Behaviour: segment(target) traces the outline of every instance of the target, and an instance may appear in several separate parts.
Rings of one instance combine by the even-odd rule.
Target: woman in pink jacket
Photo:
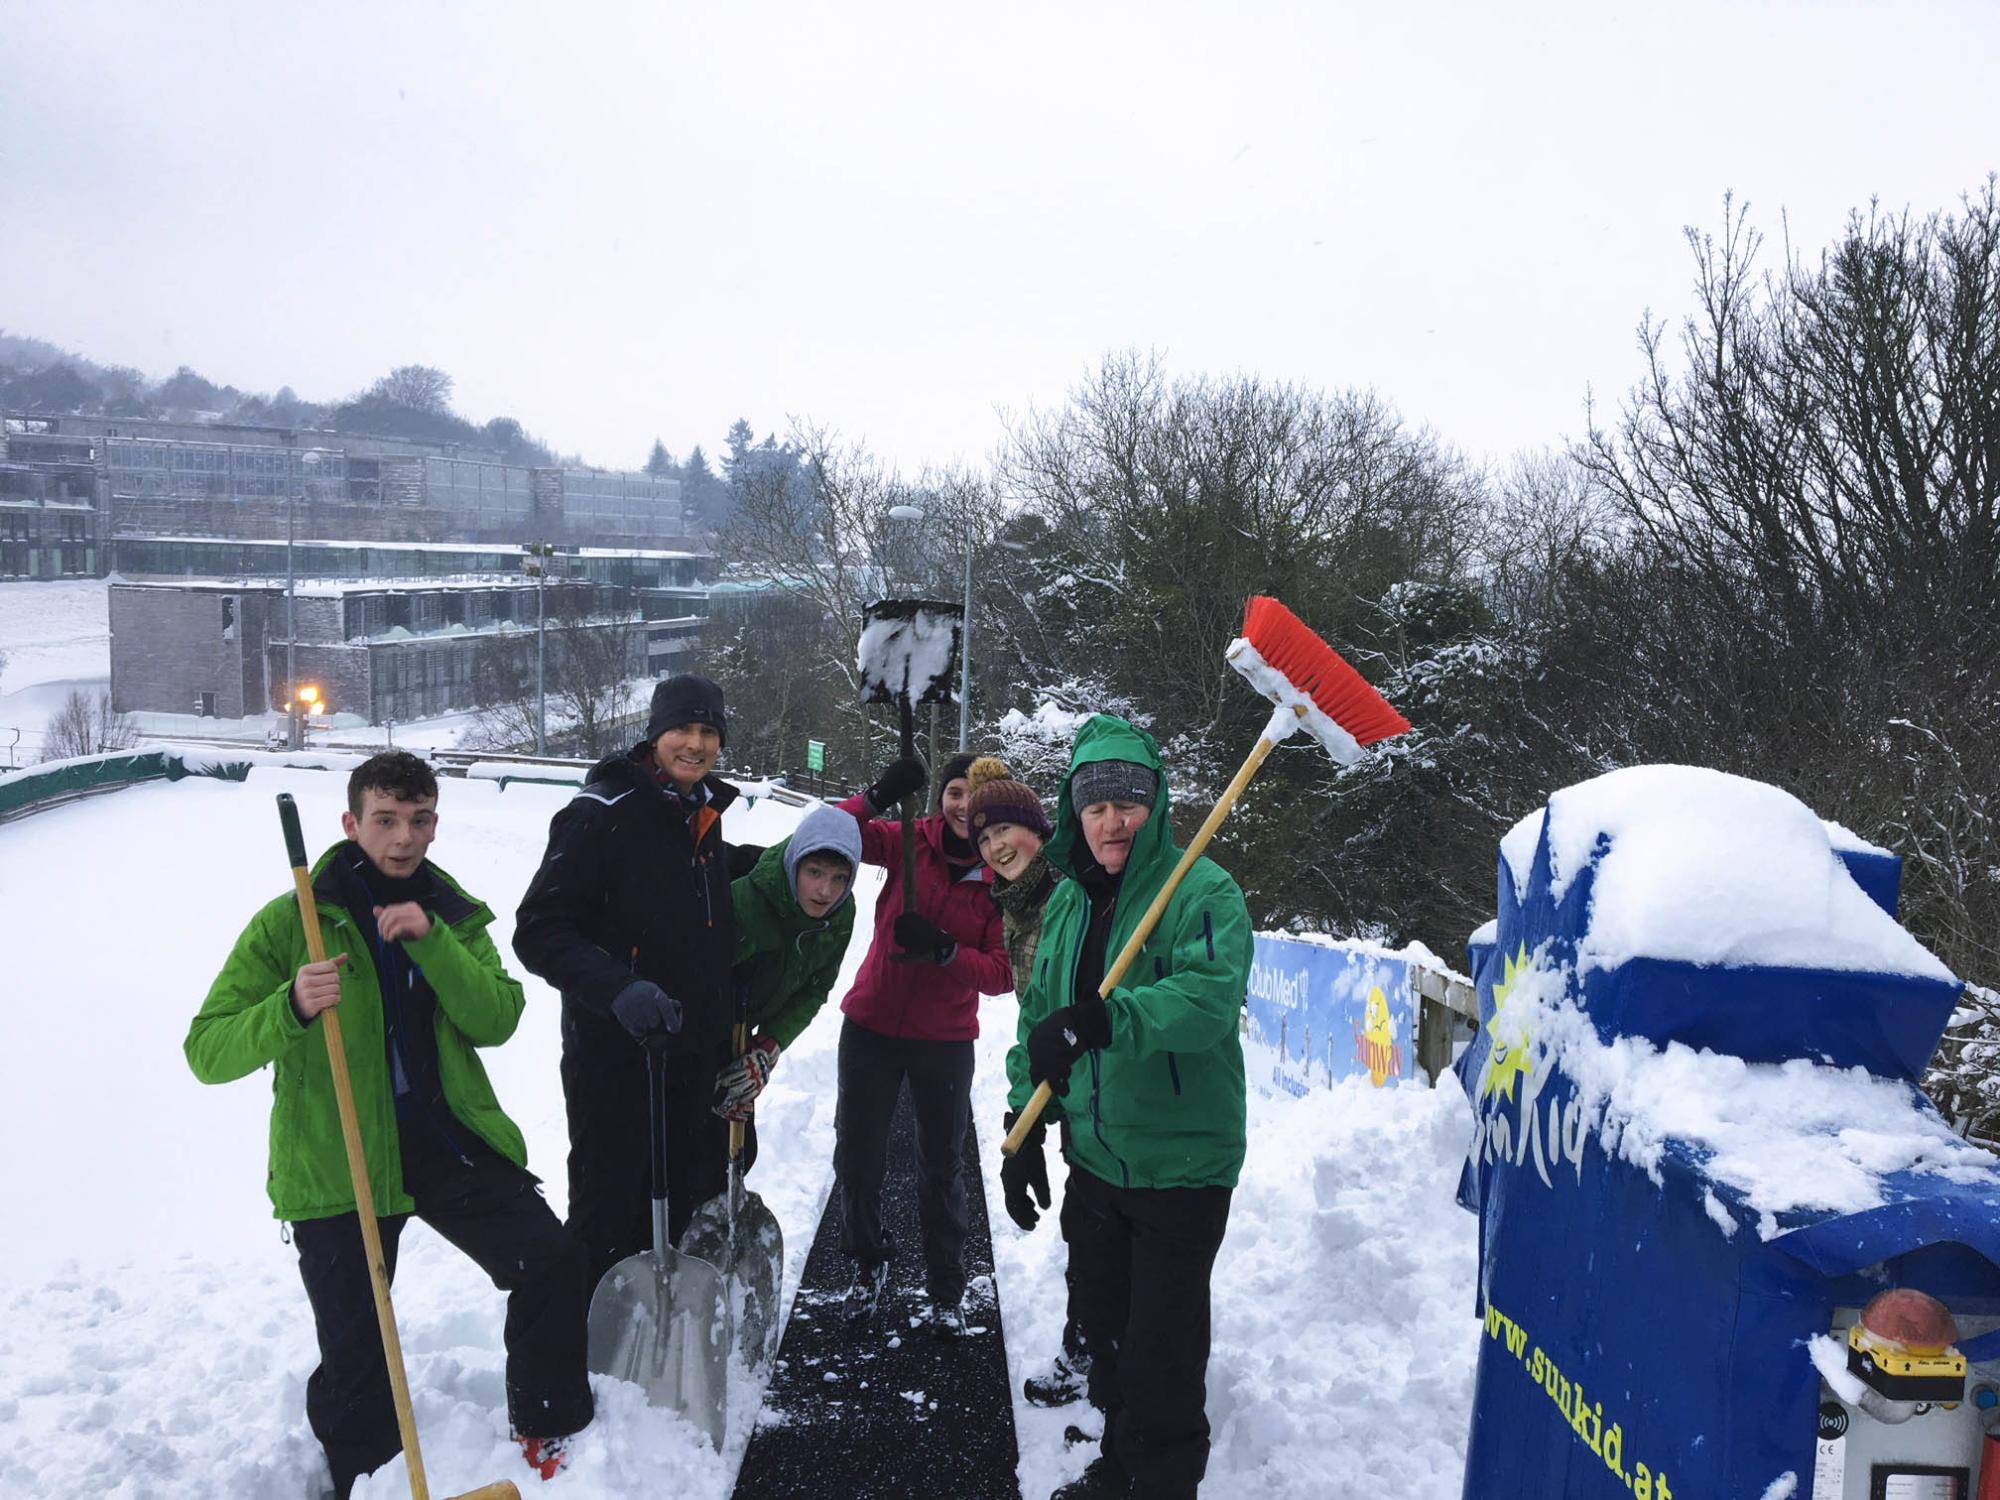
[[[871,1320],[886,1288],[892,1250],[882,1230],[881,1194],[890,1124],[906,1079],[915,1116],[920,1215],[932,1328],[946,1337],[964,1331],[966,1212],[963,1167],[979,995],[1007,993],[1014,986],[999,912],[990,892],[990,875],[967,836],[969,753],[945,762],[935,812],[916,821],[916,891],[906,913],[901,824],[878,816],[925,783],[925,767],[914,757],[892,763],[870,789],[840,805],[861,822],[864,862],[885,867],[889,875],[877,899],[874,940],[842,1008],[845,1017],[839,1048],[835,1170],[843,1217],[842,1249],[855,1264],[845,1309],[852,1324]]]

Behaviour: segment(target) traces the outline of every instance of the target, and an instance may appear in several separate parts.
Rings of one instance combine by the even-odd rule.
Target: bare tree
[[[798,456],[795,464],[737,465],[732,520],[717,541],[740,575],[789,593],[815,609],[823,626],[803,641],[796,667],[835,685],[853,754],[864,760],[875,753],[876,729],[861,698],[856,656],[863,605],[886,594],[956,597],[967,547],[978,547],[994,524],[991,486],[984,478],[963,470],[927,471],[915,481],[906,480],[862,445],[845,442],[828,428],[794,422],[787,445]],[[922,522],[899,521],[889,514],[897,506],[911,506],[923,512]]]
[[[1616,563],[1633,586],[1594,618],[1618,651],[1596,655],[1668,758],[1696,759],[1781,784],[1906,858],[1905,920],[1964,973],[1990,978],[2000,967],[2000,892],[1991,880],[2000,852],[1990,793],[2000,772],[1990,725],[2000,718],[2000,313],[2000,195],[1992,178],[1954,214],[1858,213],[1817,262],[1796,257],[1760,276],[1761,241],[1744,210],[1728,203],[1720,238],[1688,231],[1696,268],[1696,311],[1681,322],[1678,352],[1656,323],[1644,325],[1645,375],[1611,426],[1593,429],[1578,458],[1617,506],[1634,542]],[[1588,601],[1587,589],[1569,589],[1571,607]]]
[[[366,397],[420,412],[441,415],[450,413],[454,381],[452,376],[437,368],[412,364],[398,367],[376,381],[366,393]]]
[[[616,752],[631,718],[635,682],[644,672],[644,631],[637,611],[622,606],[594,613],[583,593],[550,585],[543,678],[546,688],[547,745],[574,755],[600,756]],[[536,637],[532,630],[494,635],[481,642],[474,655],[473,690],[481,711],[467,742],[478,748],[515,750],[534,747],[537,720]]]
[[[1251,593],[1275,593],[1327,635],[1352,642],[1368,616],[1367,602],[1403,579],[1446,580],[1460,575],[1470,559],[1482,497],[1483,476],[1429,434],[1409,431],[1386,403],[1367,391],[1328,395],[1247,377],[1170,379],[1156,356],[1113,354],[1054,413],[1032,413],[1014,427],[1001,474],[1006,496],[1047,524],[1035,597],[1020,604],[1040,619],[1053,648],[1051,677],[1083,678],[1115,659],[1113,686],[1155,706],[1171,729],[1210,735],[1244,704],[1222,659]]]
[[[100,693],[93,699],[80,689],[73,689],[46,723],[42,760],[60,760],[128,748],[137,743],[137,727],[131,715],[113,710],[109,693]]]

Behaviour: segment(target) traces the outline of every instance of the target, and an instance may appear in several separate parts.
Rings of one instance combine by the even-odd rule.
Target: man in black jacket
[[[652,1247],[646,1045],[663,1050],[668,1104],[666,1155],[669,1235],[676,1243],[696,1209],[726,1184],[727,1124],[710,1110],[715,1074],[728,1059],[734,934],[730,888],[733,852],[722,842],[721,817],[737,790],[712,774],[727,733],[723,694],[704,677],[683,674],[655,687],[645,741],[594,766],[581,792],[553,818],[545,857],[517,912],[514,947],[524,966],[559,989],[563,998],[561,1071],[569,1126],[569,1226],[589,1251],[593,1282],[623,1257]]]

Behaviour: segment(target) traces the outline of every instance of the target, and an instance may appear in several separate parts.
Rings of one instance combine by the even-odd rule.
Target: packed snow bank
[[[1607,1153],[1632,1163],[1659,1184],[1671,1150],[1692,1147],[1701,1177],[1730,1191],[1766,1240],[1796,1225],[1779,1219],[1800,1214],[1852,1214],[1899,1197],[1889,1178],[1906,1171],[1975,1183],[1991,1176],[1993,1156],[1963,1141],[1908,1083],[1803,1059],[1764,1064],[1673,1042],[1662,1048],[1633,1035],[1605,1042],[1583,1012],[1565,999],[1562,973],[1531,968],[1516,971],[1490,1029],[1495,1044],[1476,1079],[1475,1095],[1500,1087],[1524,1048],[1531,1079],[1551,1065],[1576,1084],[1574,1102],[1565,1107],[1564,1139],[1593,1134]],[[1737,1222],[1716,1199],[1710,1214],[1728,1233]],[[1573,1160],[1579,1180],[1584,1168],[1580,1152]]]
[[[1828,827],[1803,802],[1776,787],[1705,768],[1656,764],[1621,769],[1554,793],[1542,811],[1523,819],[1502,839],[1502,853],[1519,898],[1525,895],[1539,840],[1547,837],[1551,895],[1559,902],[1572,882],[1596,861],[1588,925],[1577,950],[1579,972],[1613,968],[1632,958],[1653,958],[1701,964],[1855,971],[1950,979],[1947,968],[1864,892],[1837,855]],[[1842,830],[1844,848],[1874,849]]]
[[[108,588],[105,580],[48,580],[0,582],[0,650],[8,658],[0,674],[0,689],[9,695],[38,684],[78,681],[102,685],[109,680]]]

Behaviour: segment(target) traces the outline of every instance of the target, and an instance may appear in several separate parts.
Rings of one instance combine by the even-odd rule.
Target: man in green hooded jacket
[[[1081,1479],[1056,1491],[1061,1500],[1130,1496],[1179,1500],[1196,1495],[1209,1453],[1205,1376],[1210,1340],[1210,1275],[1245,1152],[1247,1092],[1238,1030],[1252,953],[1251,925],[1241,889],[1206,857],[1195,862],[1117,986],[1100,998],[1101,983],[1177,863],[1166,781],[1153,737],[1120,719],[1098,714],[1081,727],[1058,803],[1057,827],[1043,854],[1067,875],[1045,909],[1034,975],[1021,1004],[1019,1041],[1009,1054],[1010,1106],[1018,1111],[1044,1079],[1069,1123],[1070,1194],[1079,1196],[1069,1248],[1075,1312],[1091,1355],[1090,1399],[1107,1413],[1101,1453]],[[1023,1153],[1045,1149],[1040,1127],[1023,1143]]]
[[[527,1462],[546,1480],[567,1464],[569,1438],[593,1418],[583,1339],[589,1287],[584,1249],[541,1198],[520,1131],[501,1109],[475,1049],[503,1044],[515,1031],[525,1000],[487,933],[493,913],[425,857],[437,830],[437,782],[426,763],[403,751],[364,761],[349,778],[344,840],[325,852],[311,872],[328,958],[311,961],[296,893],[288,892],[260,908],[241,935],[188,1031],[183,1052],[202,1083],[227,1083],[271,1065],[274,1073],[267,1187],[276,1217],[288,1221],[318,1336],[320,1362],[305,1388],[308,1422],[325,1450],[337,1497],[395,1455],[401,1444],[332,1079],[323,1013],[337,1006],[387,1270],[393,1279],[401,1230],[413,1214],[471,1257],[509,1297],[504,1331],[509,1416]]]

